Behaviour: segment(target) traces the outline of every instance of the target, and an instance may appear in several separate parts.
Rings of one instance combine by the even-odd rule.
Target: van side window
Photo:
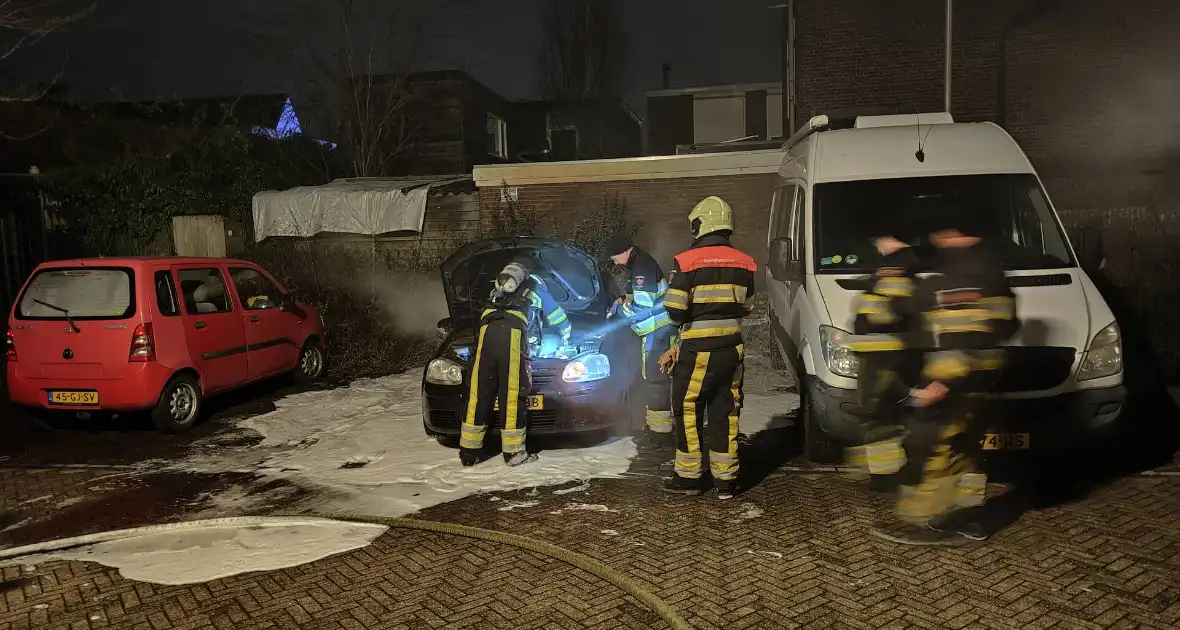
[[[174,283],[170,272],[165,270],[155,272],[154,277],[154,282],[157,305],[157,312],[163,316],[176,316],[180,314],[180,308]]]
[[[778,188],[776,192],[774,212],[774,220],[775,224],[772,233],[772,238],[786,238],[790,236],[790,222],[792,219],[792,206],[795,195],[794,193],[796,186],[792,184]]]
[[[199,315],[231,312],[232,308],[225,280],[220,270],[213,268],[198,268],[196,269],[180,269],[177,274],[180,282],[181,297],[186,311],[189,315]]]
[[[805,260],[806,246],[805,220],[806,216],[806,188],[802,186],[797,186],[795,192],[792,213],[792,222],[791,233],[793,256],[794,261]]]

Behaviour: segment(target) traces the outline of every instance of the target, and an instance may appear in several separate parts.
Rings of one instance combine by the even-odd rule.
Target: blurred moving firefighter
[[[568,342],[572,330],[567,315],[535,276],[531,276],[526,261],[515,261],[505,266],[495,280],[489,302],[481,316],[465,418],[462,426],[460,442],[460,460],[465,467],[481,462],[484,438],[490,421],[495,413],[497,399],[503,418],[501,432],[502,450],[505,461],[511,467],[534,461],[537,455],[527,453],[526,444],[528,398],[531,388],[531,374],[529,368],[529,345],[527,341],[531,309],[538,309],[542,315],[545,325],[558,328],[564,343]]]
[[[679,340],[660,360],[661,370],[672,374],[672,402],[676,433],[675,475],[663,487],[668,492],[693,496],[702,494],[706,488],[703,476],[703,455],[707,445],[710,471],[720,499],[730,499],[736,494],[739,469],[738,434],[744,372],[744,350],[741,321],[753,309],[755,262],[751,257],[733,247],[729,240],[733,230],[732,209],[721,197],[710,196],[698,203],[689,215],[691,233],[695,240],[690,249],[676,256],[664,302],[669,317],[680,329]],[[708,436],[702,435],[706,418]]]
[[[639,452],[658,452],[672,447],[673,426],[670,377],[660,369],[659,360],[675,343],[676,330],[664,306],[664,298],[668,288],[668,284],[659,265],[651,255],[635,246],[630,236],[623,234],[612,237],[606,244],[606,251],[614,264],[627,266],[631,279],[631,286],[626,297],[618,299],[608,314],[608,319],[620,313],[629,320],[631,329],[641,339],[641,372],[645,385],[645,428],[638,444]]]
[[[951,544],[964,539],[982,541],[989,535],[978,519],[986,494],[986,477],[982,468],[981,453],[988,390],[996,383],[1003,367],[1005,353],[1000,345],[1012,337],[1019,327],[1015,299],[998,258],[984,246],[975,225],[952,212],[945,212],[931,231],[930,241],[938,250],[937,274],[920,281],[916,292],[922,320],[925,353],[919,383],[909,399],[914,407],[906,442],[907,455],[921,464],[921,479],[917,483],[904,479],[898,500],[898,517],[907,525],[899,532],[873,531],[881,537],[906,544],[921,545]]]
[[[857,414],[862,418],[863,445],[848,449],[848,463],[870,472],[870,488],[885,492],[899,475],[908,478],[909,485],[917,485],[922,470],[906,460],[903,442],[907,417],[906,401],[921,365],[921,354],[918,349],[921,325],[916,299],[917,281],[915,271],[919,261],[909,244],[892,235],[873,238],[882,262],[870,280],[870,286],[857,298],[851,346],[859,360],[856,401]]]

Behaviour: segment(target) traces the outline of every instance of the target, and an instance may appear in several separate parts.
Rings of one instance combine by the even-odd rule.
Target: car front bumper
[[[625,394],[608,379],[597,383],[577,385],[562,383],[534,389],[532,394],[545,397],[543,409],[528,411],[529,433],[540,435],[559,435],[607,429],[627,420]],[[467,385],[449,386],[424,383],[422,390],[422,408],[424,428],[431,434],[451,436],[459,436],[466,411]],[[502,428],[502,417],[498,411],[491,427],[493,431]]]
[[[1078,450],[1110,438],[1115,432],[1118,419],[1126,408],[1127,390],[1122,386],[1108,388],[1082,390],[1044,398],[1020,399],[996,399],[989,402],[985,412],[989,421],[987,433],[1029,434],[1029,451],[1059,451]],[[818,406],[822,411],[816,419],[821,429],[834,440],[853,444],[860,436],[860,420],[849,412],[854,408],[855,392],[817,382],[812,391]]]

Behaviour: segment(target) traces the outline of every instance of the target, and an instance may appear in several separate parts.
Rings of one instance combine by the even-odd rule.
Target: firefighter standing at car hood
[[[706,448],[712,478],[721,499],[731,499],[736,491],[739,468],[738,435],[744,368],[744,349],[741,326],[742,319],[752,311],[757,265],[751,257],[731,246],[729,238],[733,230],[732,209],[721,197],[710,196],[698,203],[689,214],[690,229],[695,241],[690,249],[676,256],[664,302],[669,317],[679,328],[679,342],[660,359],[661,368],[672,373],[672,399],[676,436],[675,475],[663,487],[668,492],[689,495],[700,495],[706,488],[703,477]],[[702,435],[708,417],[707,436]]]
[[[546,325],[557,328],[565,342],[570,338],[571,325],[565,312],[535,277],[531,276],[524,260],[507,264],[496,278],[488,305],[482,312],[466,410],[460,438],[460,458],[463,465],[469,466],[479,462],[487,429],[496,412],[495,405],[498,398],[503,419],[501,434],[503,456],[508,465],[515,466],[535,460],[537,456],[527,453],[526,444],[528,399],[531,387],[529,364],[528,324],[531,309],[539,309]]]
[[[611,238],[606,245],[606,252],[614,263],[628,267],[631,278],[631,286],[626,297],[618,299],[610,314],[620,312],[629,320],[631,329],[641,339],[641,374],[644,381],[645,428],[637,446],[640,452],[656,452],[672,447],[673,423],[669,376],[660,370],[659,358],[670,349],[675,340],[676,332],[663,304],[668,284],[659,265],[651,255],[635,246],[630,236],[623,234]]]

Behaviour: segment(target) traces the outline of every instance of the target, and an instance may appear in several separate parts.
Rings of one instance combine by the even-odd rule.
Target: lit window
[[[488,153],[502,159],[507,159],[508,155],[506,125],[506,122],[502,119],[489,113],[487,116],[487,131]]]

